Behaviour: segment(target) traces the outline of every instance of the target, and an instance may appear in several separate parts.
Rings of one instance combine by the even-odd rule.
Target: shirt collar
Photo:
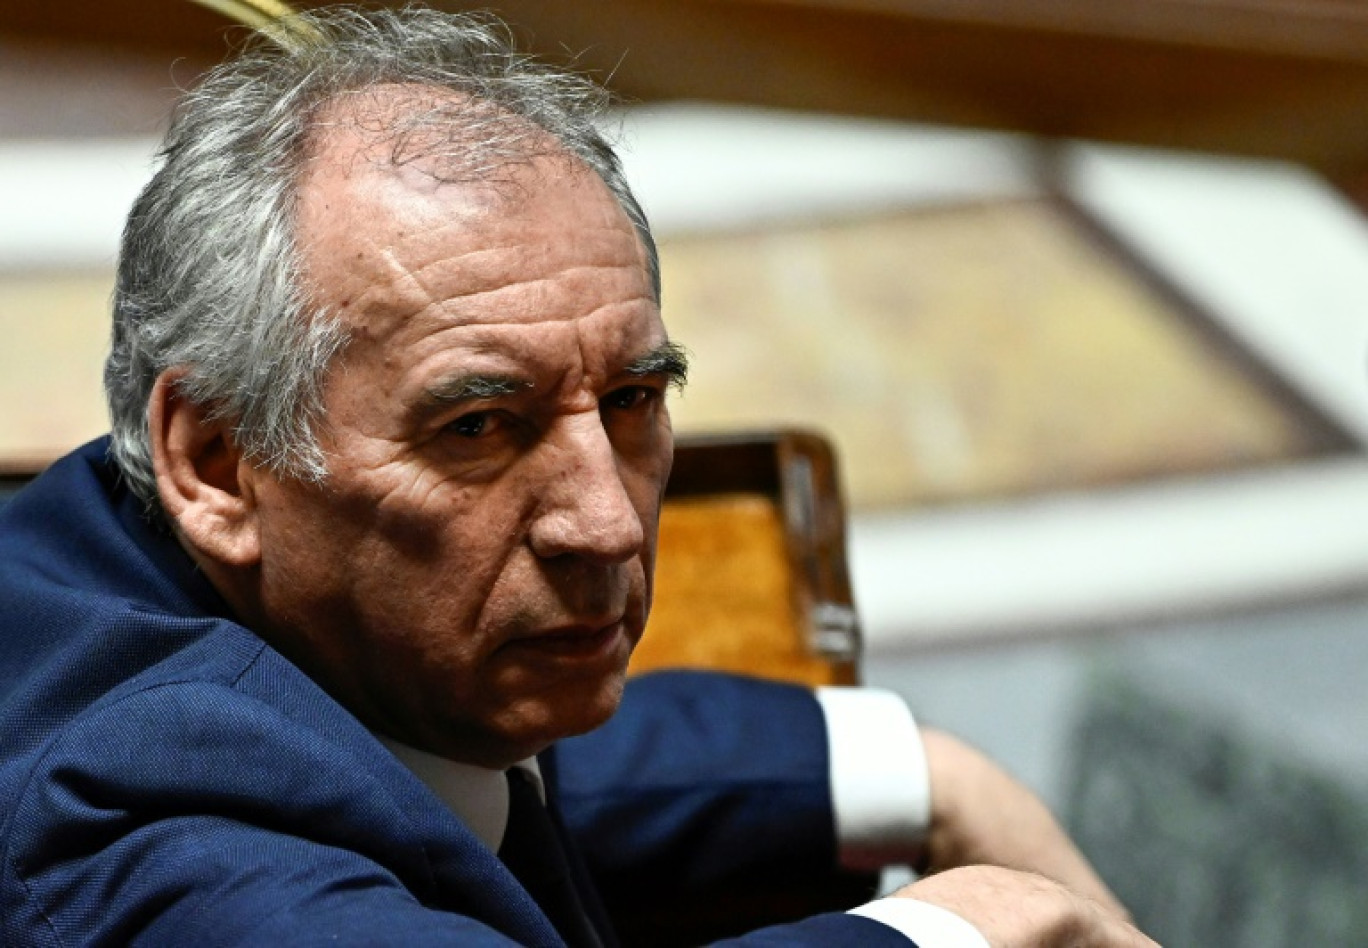
[[[509,806],[508,790],[504,771],[453,761],[376,734],[379,741],[444,803],[490,849],[497,852],[506,830]],[[545,803],[545,788],[536,758],[531,757],[512,765],[530,774],[541,798]]]

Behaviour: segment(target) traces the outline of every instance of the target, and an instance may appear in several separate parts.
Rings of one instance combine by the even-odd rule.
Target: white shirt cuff
[[[896,930],[914,942],[920,948],[990,948],[988,941],[974,926],[953,912],[933,904],[907,898],[884,898],[853,909],[848,913],[870,918]]]
[[[925,752],[914,719],[902,699],[891,691],[870,688],[818,687],[815,695],[824,713],[828,737],[831,790],[841,866],[855,870],[876,870],[888,865],[917,864],[929,825],[931,806],[929,780]]]

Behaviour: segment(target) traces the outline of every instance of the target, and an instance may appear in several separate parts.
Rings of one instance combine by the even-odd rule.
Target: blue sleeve
[[[377,778],[377,760],[365,760],[228,687],[196,682],[161,685],[94,708],[62,731],[32,763],[0,835],[0,943],[22,945],[303,945],[508,946],[556,937],[492,854],[478,845],[442,847],[441,839],[458,839],[464,830],[432,823],[448,817],[443,809],[422,806],[420,784],[410,798]]]
[[[808,689],[751,679],[692,672],[668,672],[630,681],[620,712],[600,730],[556,745],[555,784],[564,818],[585,857],[625,943],[694,944],[738,931],[850,907],[872,898],[874,878],[839,870],[830,798],[825,724],[819,707]],[[755,944],[780,943],[761,932],[754,932]],[[791,940],[813,919],[785,932]],[[843,915],[819,924],[847,924]]]

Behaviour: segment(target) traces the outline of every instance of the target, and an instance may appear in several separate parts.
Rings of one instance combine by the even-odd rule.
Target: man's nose
[[[540,504],[529,534],[533,551],[543,559],[572,554],[605,565],[627,561],[639,553],[645,540],[642,523],[620,472],[618,456],[597,413],[568,419],[544,446]]]

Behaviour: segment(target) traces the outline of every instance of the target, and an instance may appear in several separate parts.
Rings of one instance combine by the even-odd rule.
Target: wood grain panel
[[[514,23],[533,51],[595,73],[629,100],[702,99],[1017,130],[1039,134],[1291,158],[1331,170],[1364,165],[1368,151],[1368,12],[1361,4],[1331,0],[1132,0],[1126,3],[1064,0],[597,0],[592,4],[547,0],[496,0],[491,4],[446,0],[446,8],[493,8]],[[186,74],[220,58],[242,31],[184,0],[118,0],[97,4],[55,2],[0,5],[0,34],[141,51],[160,57],[181,57]]]
[[[815,684],[834,684],[831,666],[804,649],[797,631],[802,625],[793,608],[794,596],[780,512],[772,499],[755,493],[675,500],[663,511],[654,605],[647,631],[633,658],[630,671],[637,673],[661,667],[703,667]]]

